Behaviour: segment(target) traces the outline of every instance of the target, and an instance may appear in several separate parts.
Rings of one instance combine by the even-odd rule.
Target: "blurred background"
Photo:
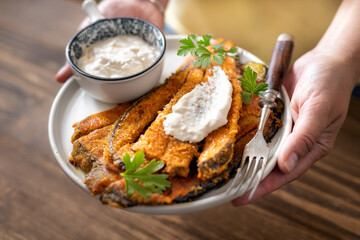
[[[289,33],[293,35],[295,39],[295,46],[293,51],[292,62],[316,46],[330,24],[342,0],[278,0],[274,1],[256,0],[169,0],[165,16],[166,25],[165,30],[168,34],[184,34],[195,33],[199,35],[206,34],[211,34],[216,38],[222,38],[232,41],[242,48],[249,51],[261,59],[266,63],[269,64],[273,48],[277,38],[281,33]],[[359,83],[353,91],[353,96],[360,97],[360,78]]]
[[[331,22],[341,1],[339,0],[278,0],[274,1],[262,0],[170,0],[166,13],[166,24],[175,32],[181,34],[191,33],[204,34],[212,34],[217,38],[223,38],[233,41],[239,46],[253,53],[267,63],[269,63],[274,45],[278,35],[285,32],[290,33],[295,37],[295,46],[293,54],[293,60],[297,58],[315,46]]]

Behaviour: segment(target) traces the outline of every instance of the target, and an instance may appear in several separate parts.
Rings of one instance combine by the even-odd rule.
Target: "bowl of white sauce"
[[[143,95],[157,85],[161,76],[163,65],[163,60],[166,47],[166,42],[165,37],[161,30],[154,25],[142,19],[124,17],[116,18],[103,18],[98,11],[95,2],[91,0],[84,1],[83,7],[91,19],[93,23],[75,34],[68,43],[66,47],[66,58],[78,83],[90,95],[94,98],[101,101],[111,103],[121,103],[133,100]]]

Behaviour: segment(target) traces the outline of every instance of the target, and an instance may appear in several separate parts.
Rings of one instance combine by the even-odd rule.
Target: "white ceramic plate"
[[[50,114],[48,127],[50,144],[53,152],[59,164],[66,174],[78,185],[89,193],[89,197],[91,196],[83,182],[85,175],[82,171],[74,167],[69,163],[68,159],[72,150],[72,145],[70,141],[73,131],[72,124],[77,122],[88,116],[114,107],[115,105],[103,103],[96,100],[89,96],[78,84],[73,77],[62,86],[53,103]],[[241,188],[237,195],[233,196],[226,196],[224,193],[232,181],[219,188],[212,190],[190,202],[180,203],[171,205],[149,206],[138,206],[127,208],[124,210],[135,212],[149,214],[180,214],[203,210],[209,208],[228,202],[245,193]],[[276,164],[276,160],[279,153],[280,147],[283,143],[286,136],[290,133],[292,121],[289,108],[289,99],[284,87],[279,95],[285,103],[285,110],[282,117],[283,125],[271,141],[270,146],[270,158],[264,176],[267,176]],[[177,69],[186,58],[177,56],[177,50],[179,47],[179,41],[185,36],[174,35],[172,36],[167,36],[167,48],[165,56],[165,63],[161,81],[162,81]],[[263,63],[259,58],[240,48],[240,56],[239,60],[242,64],[248,61],[253,61]]]

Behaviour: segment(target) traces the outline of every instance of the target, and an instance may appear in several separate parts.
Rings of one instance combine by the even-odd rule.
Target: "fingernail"
[[[293,153],[292,152],[286,161],[285,164],[286,170],[287,168],[288,172],[291,172],[297,165],[298,159],[298,155],[294,152]]]

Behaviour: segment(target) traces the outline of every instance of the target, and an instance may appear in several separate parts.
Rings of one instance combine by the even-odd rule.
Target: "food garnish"
[[[119,174],[125,179],[126,191],[127,196],[132,196],[136,192],[140,195],[145,198],[149,198],[152,193],[157,193],[161,194],[168,187],[170,187],[170,182],[167,180],[168,176],[167,174],[153,174],[164,167],[164,161],[157,161],[154,159],[144,166],[145,167],[140,168],[140,166],[144,164],[146,160],[143,151],[139,151],[135,153],[134,158],[130,159],[128,152],[123,155],[123,161],[125,164],[125,171]]]
[[[189,34],[187,37],[179,41],[179,42],[183,44],[178,51],[177,55],[181,56],[185,56],[190,53],[192,56],[196,56],[194,63],[194,67],[200,67],[205,68],[211,65],[212,60],[210,59],[212,55],[214,62],[220,65],[225,61],[225,56],[229,56],[233,58],[237,58],[234,54],[238,51],[236,47],[232,47],[228,50],[224,50],[223,46],[224,42],[219,43],[212,46],[213,53],[206,48],[210,46],[210,41],[213,35],[204,34],[200,40],[196,34]]]
[[[252,99],[254,94],[260,96],[261,98],[263,92],[267,90],[268,84],[266,83],[262,83],[256,84],[257,75],[258,74],[254,71],[248,66],[245,70],[243,76],[244,74],[244,78],[238,78],[238,80],[240,80],[243,91],[241,93],[242,97],[242,101],[246,104],[248,104]]]

